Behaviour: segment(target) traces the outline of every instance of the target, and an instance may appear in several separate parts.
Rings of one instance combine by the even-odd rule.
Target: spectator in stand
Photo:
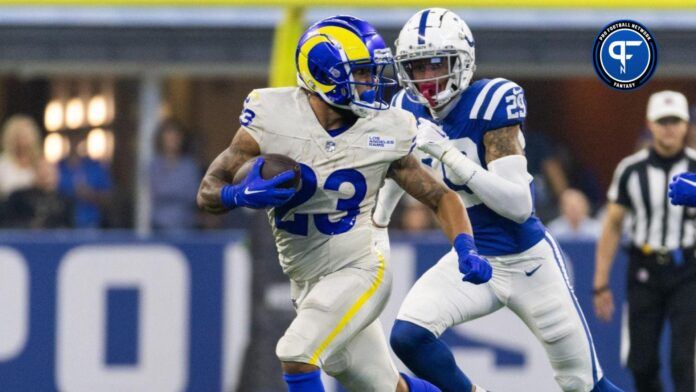
[[[16,228],[38,229],[53,228],[63,228],[72,226],[72,210],[67,200],[57,192],[58,180],[57,168],[45,161],[41,161],[38,165],[36,173],[36,184],[30,188],[18,190],[12,193],[5,204],[5,215],[3,220],[7,227]]]
[[[548,224],[549,231],[560,241],[569,240],[596,240],[600,234],[601,228],[600,222],[590,216],[590,206],[587,198],[580,190],[569,188],[563,192],[561,196],[560,207],[561,215]]]
[[[0,156],[0,201],[5,200],[12,192],[32,187],[35,181],[37,164],[41,161],[40,144],[40,133],[36,122],[28,116],[19,114],[11,117],[6,121],[2,129],[2,152]]]
[[[150,175],[152,206],[152,223],[153,229],[161,231],[171,231],[195,228],[197,222],[197,209],[195,201],[201,174],[199,167],[186,149],[190,145],[187,141],[186,133],[180,123],[173,120],[166,120],[160,125],[156,135],[156,154],[150,165]]]
[[[534,177],[535,181],[534,193],[535,213],[543,221],[547,221],[558,215],[558,202],[562,193],[568,188],[569,180],[564,167],[562,160],[557,152],[558,146],[553,144],[544,133],[538,131],[532,132],[525,132],[525,147],[528,164],[529,173]]]
[[[73,137],[69,156],[63,160],[59,162],[59,181],[58,190],[73,206],[73,223],[75,228],[100,228],[105,226],[106,209],[109,202],[112,188],[112,180],[108,169],[101,163],[86,156],[82,150],[77,144],[77,139]]]

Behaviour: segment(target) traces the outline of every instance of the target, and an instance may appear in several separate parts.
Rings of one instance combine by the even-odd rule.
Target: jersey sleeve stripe
[[[470,119],[475,119],[478,117],[478,113],[490,89],[495,85],[500,82],[504,80],[503,78],[497,78],[488,82],[479,93],[475,101],[470,113]]]
[[[493,95],[489,103],[483,118],[485,120],[490,121],[505,93],[515,87],[517,87],[517,84],[513,82],[508,82],[498,87],[498,88]]]

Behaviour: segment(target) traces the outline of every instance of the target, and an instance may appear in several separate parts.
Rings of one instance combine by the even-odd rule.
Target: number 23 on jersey
[[[365,197],[367,190],[367,184],[364,175],[355,169],[340,169],[331,173],[327,178],[323,189],[337,192],[342,184],[349,183],[354,187],[354,194],[350,198],[337,200],[336,211],[345,211],[346,215],[336,221],[329,220],[329,214],[312,214],[313,221],[318,231],[326,235],[335,235],[347,232],[355,225],[356,219],[360,211],[360,205]],[[302,182],[301,189],[285,204],[275,209],[275,224],[277,228],[293,234],[304,236],[308,235],[310,214],[302,213],[296,213],[291,217],[284,219],[290,210],[301,205],[311,199],[316,192],[318,183],[316,174],[309,166],[300,163]]]

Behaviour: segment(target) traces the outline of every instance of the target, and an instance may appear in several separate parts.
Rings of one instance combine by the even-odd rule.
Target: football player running
[[[489,264],[477,254],[471,236],[471,226],[460,198],[426,170],[412,155],[416,130],[415,119],[406,111],[393,108],[382,97],[384,88],[397,83],[383,76],[384,68],[394,65],[391,51],[369,23],[352,17],[338,16],[322,20],[309,28],[299,40],[295,58],[299,87],[261,89],[250,92],[240,119],[241,125],[228,148],[214,160],[204,177],[198,195],[198,204],[209,212],[220,213],[236,207],[267,208],[283,270],[290,277],[291,293],[297,315],[277,344],[276,350],[290,391],[316,392],[324,390],[320,378],[320,368],[336,378],[349,391],[440,391],[429,383],[414,377],[400,376],[391,360],[387,343],[378,318],[389,296],[392,279],[387,253],[380,253],[374,246],[371,216],[377,193],[386,176],[434,210],[446,234],[459,251],[460,262],[472,266],[471,280],[488,281],[491,271]],[[263,179],[259,173],[264,160],[260,157],[244,180],[235,186],[229,183],[243,163],[253,157],[269,153],[284,154],[300,163],[302,183],[298,192],[277,186],[293,178],[293,171],[284,172],[271,179]]]
[[[493,267],[493,278],[487,282],[466,282],[472,268],[456,255],[462,252],[457,246],[419,279],[404,300],[392,330],[390,342],[397,355],[416,375],[433,383],[444,391],[480,391],[457,366],[451,351],[439,338],[445,329],[491,313],[506,306],[521,318],[543,345],[555,374],[555,380],[563,391],[619,391],[602,374],[588,328],[569,283],[561,250],[534,213],[530,187],[532,178],[527,171],[522,128],[527,112],[523,89],[514,82],[500,78],[479,80],[469,85],[475,69],[474,39],[466,23],[450,10],[434,8],[417,12],[403,27],[396,43],[396,59],[400,83],[405,88],[394,97],[392,104],[410,111],[418,120],[417,147],[425,153],[420,162],[442,174],[444,182],[462,198],[472,222],[475,240],[468,248],[477,248]],[[396,183],[388,181],[380,192],[373,218],[376,225],[386,227],[393,209],[402,193]],[[379,248],[388,248],[387,237]]]

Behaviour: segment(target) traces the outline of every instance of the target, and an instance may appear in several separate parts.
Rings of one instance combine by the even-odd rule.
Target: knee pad
[[[328,358],[324,361],[322,369],[330,376],[335,377],[341,374],[346,371],[351,364],[350,356],[347,350],[342,350],[339,352],[335,353]]]
[[[309,340],[291,329],[288,329],[285,334],[281,337],[276,346],[276,356],[282,361],[307,362],[311,357],[312,353],[309,352]]]
[[[415,320],[420,324],[438,328],[441,321],[440,309],[436,300],[427,297],[413,298],[409,297],[404,303],[399,311],[398,319],[404,319]]]
[[[563,391],[583,392],[591,389],[594,385],[592,363],[581,357],[573,356],[564,360],[552,362],[552,366],[554,369],[554,378]]]
[[[573,325],[571,322],[573,315],[569,313],[560,301],[554,298],[548,298],[548,300],[540,303],[532,309],[532,315],[540,336],[545,343],[550,344],[562,339],[572,333],[573,329]]]

